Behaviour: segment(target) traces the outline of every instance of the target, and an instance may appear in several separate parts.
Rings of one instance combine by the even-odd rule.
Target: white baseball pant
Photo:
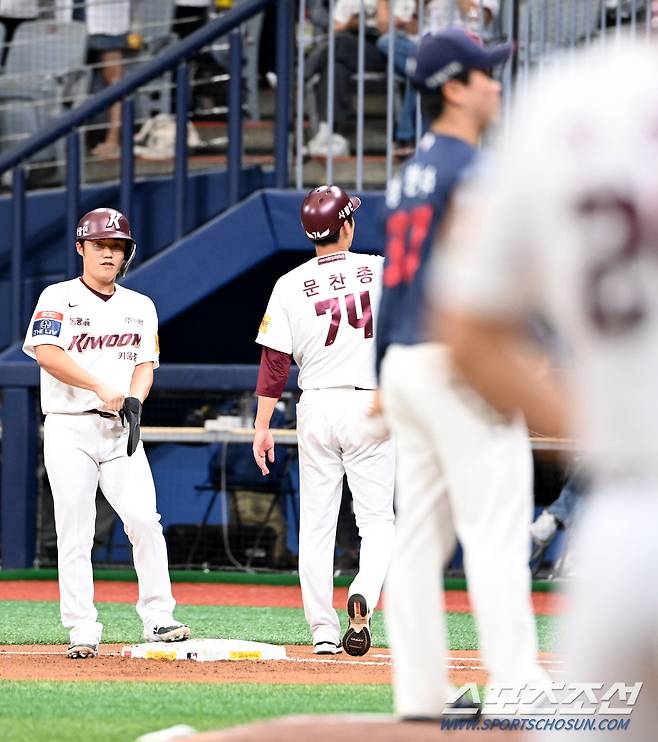
[[[102,630],[93,601],[94,590],[91,554],[94,539],[96,490],[99,483],[104,495],[121,519],[133,549],[133,558],[139,585],[138,613],[147,629],[170,622],[175,604],[170,584],[166,546],[156,507],[155,489],[150,468],[141,442],[132,457],[126,455],[127,434],[118,418],[110,419],[88,414],[47,414],[44,427],[44,457],[53,497],[57,537],[61,619],[63,624],[70,632],[71,642],[98,643],[101,638]]]
[[[353,497],[355,518],[361,540],[359,570],[349,589],[349,594],[359,593],[364,596],[371,612],[378,602],[391,555],[394,532],[393,497],[395,462],[395,452],[392,440],[377,441],[368,432],[368,412],[372,407],[373,391],[337,388],[304,391],[297,407],[297,421],[300,475],[300,512],[299,573],[306,619],[311,629],[314,644],[324,640],[339,644],[341,639],[338,615],[333,607],[333,565],[337,523],[341,500],[343,475],[346,474]]]
[[[548,678],[537,663],[537,640],[530,593],[531,576],[528,568],[532,503],[532,460],[528,433],[521,420],[508,424],[478,397],[474,391],[456,378],[445,346],[427,343],[410,346],[394,345],[387,350],[382,366],[381,389],[384,411],[396,441],[398,466],[396,481],[396,540],[386,585],[386,627],[394,659],[395,712],[402,716],[440,717],[449,689],[446,666],[447,647],[442,580],[443,565],[452,552],[456,536],[462,545],[469,593],[478,628],[481,650],[493,683],[543,682]]]

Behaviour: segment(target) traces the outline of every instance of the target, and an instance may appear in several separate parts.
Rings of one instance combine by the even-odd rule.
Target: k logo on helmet
[[[114,229],[118,231],[122,231],[119,223],[120,213],[115,211],[110,213],[106,226],[106,229]]]

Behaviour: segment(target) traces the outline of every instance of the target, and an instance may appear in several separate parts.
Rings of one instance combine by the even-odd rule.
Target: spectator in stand
[[[463,27],[479,35],[485,40],[490,40],[494,35],[495,22],[499,12],[499,0],[482,0],[482,17],[480,13],[480,0],[430,0],[426,3],[423,28],[435,31],[450,25]],[[399,76],[406,77],[413,72],[410,66],[416,54],[419,36],[418,17],[418,3],[414,0],[397,0],[394,49],[394,69]],[[407,80],[402,106],[397,114],[395,138],[397,154],[405,156],[410,154],[415,143],[416,131],[416,93]],[[388,57],[389,41],[389,34],[385,33],[378,39],[377,46],[384,56]],[[423,131],[427,130],[427,125],[423,124]]]
[[[332,142],[332,151],[335,156],[345,156],[349,154],[349,143],[347,139],[347,126],[352,110],[352,76],[357,72],[358,60],[358,37],[360,0],[336,0],[334,7],[335,53],[334,90],[334,132]],[[306,80],[310,80],[315,74],[321,75],[318,87],[320,118],[318,131],[308,144],[307,150],[310,155],[327,155],[329,147],[328,102],[327,97],[328,42],[324,40],[310,52],[306,67]],[[364,0],[365,38],[365,55],[364,70],[370,72],[386,72],[386,60],[376,45],[381,33],[388,28],[388,0]],[[407,0],[397,0],[395,7],[397,18],[401,6],[407,5]]]
[[[409,59],[415,58],[418,40],[418,25],[417,4],[416,0],[397,0],[396,5],[396,11],[394,41],[394,69],[397,74],[407,79],[402,105],[397,115],[395,137],[397,153],[404,156],[411,155],[415,139],[416,125],[416,92],[412,87],[408,79],[409,69]],[[377,40],[377,47],[384,56],[388,58],[390,35],[387,31]]]
[[[428,27],[434,31],[451,25],[458,26],[477,34],[486,42],[491,40],[495,36],[496,22],[500,9],[500,0],[430,0],[427,5],[427,15]]]
[[[18,26],[25,21],[37,19],[39,15],[38,0],[0,0],[0,20],[5,28],[5,44],[2,50],[1,64],[4,65],[7,57],[8,50]]]
[[[78,20],[86,22],[89,35],[90,62],[100,66],[103,83],[107,86],[117,83],[123,77],[123,56],[128,44],[128,34],[131,22],[131,0],[56,0],[56,17],[60,20]],[[104,141],[96,145],[92,151],[92,155],[104,159],[114,159],[120,156],[120,147],[121,103],[116,103],[108,109],[108,127]]]

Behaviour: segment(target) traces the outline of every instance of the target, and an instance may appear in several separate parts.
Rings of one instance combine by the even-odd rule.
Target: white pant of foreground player
[[[658,481],[639,481],[616,484],[608,482],[604,489],[594,488],[586,502],[571,543],[579,577],[570,587],[570,610],[565,631],[568,642],[569,681],[604,682],[604,688],[599,695],[615,683],[630,685],[642,681],[643,687],[630,717],[616,717],[630,719],[629,728],[617,735],[594,730],[585,739],[616,739],[644,741],[656,738],[658,723],[658,594],[655,583],[658,572],[658,540],[655,533],[658,520]],[[623,698],[615,694],[610,703],[611,707],[625,707]]]
[[[152,476],[142,443],[131,458],[126,455],[127,434],[118,418],[108,419],[95,414],[66,415],[62,414],[47,414],[44,428],[44,457],[53,497],[57,538],[61,617],[63,625],[70,630],[71,644],[82,642],[93,644],[100,642],[102,630],[93,601],[94,592],[91,553],[94,539],[96,490],[99,483],[104,495],[121,519],[133,549],[133,558],[139,584],[139,599],[136,607],[147,631],[155,625],[170,625],[175,604],[170,584],[166,546],[156,507],[156,496]]]
[[[529,542],[532,502],[532,463],[529,439],[523,422],[507,424],[469,388],[456,381],[446,348],[435,344],[389,347],[382,368],[382,402],[396,441],[398,463],[396,489],[396,541],[386,586],[386,626],[394,660],[395,710],[401,716],[437,717],[442,713],[449,687],[446,666],[447,647],[441,567],[451,555],[457,535],[464,551],[464,564],[483,655],[493,683],[543,682],[548,678],[537,663],[537,640],[530,593]]]
[[[394,447],[391,440],[376,441],[368,433],[368,412],[372,406],[373,392],[348,388],[334,388],[323,390],[310,390],[303,393],[297,408],[297,420],[300,474],[300,514],[299,573],[306,619],[311,629],[314,644],[323,641],[340,644],[340,623],[333,605],[333,565],[337,523],[341,500],[343,475],[346,474],[353,498],[355,518],[361,540],[359,571],[348,590],[350,595],[357,593],[365,597],[370,611],[374,610],[378,602],[391,555],[394,533],[393,496],[395,463]]]

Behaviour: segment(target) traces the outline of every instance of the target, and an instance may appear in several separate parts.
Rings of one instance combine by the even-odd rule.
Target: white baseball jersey
[[[582,64],[571,66],[568,60],[540,80],[513,120],[507,138],[509,144],[464,197],[467,203],[453,233],[454,250],[447,249],[437,264],[438,300],[448,307],[487,317],[519,317],[537,309],[546,316],[573,351],[578,418],[575,432],[591,450],[590,467],[601,477],[621,471],[656,475],[658,460],[658,88],[655,83],[658,50],[644,42],[624,42],[589,51]]]
[[[157,314],[151,298],[117,285],[115,295],[106,301],[98,297],[77,278],[49,286],[41,294],[29,324],[23,347],[25,353],[34,359],[36,346],[44,344],[59,346],[82,368],[109,386],[128,396],[135,365],[151,361],[157,369],[159,356]],[[41,404],[44,413],[79,413],[100,407],[103,403],[94,392],[61,383],[42,368],[41,373]]]
[[[381,295],[383,257],[340,251],[321,257],[315,257],[282,276],[276,283],[259,329],[256,342],[282,352],[292,354],[300,369],[298,384],[302,390],[349,386],[374,389],[376,385],[374,362],[376,314]]]

